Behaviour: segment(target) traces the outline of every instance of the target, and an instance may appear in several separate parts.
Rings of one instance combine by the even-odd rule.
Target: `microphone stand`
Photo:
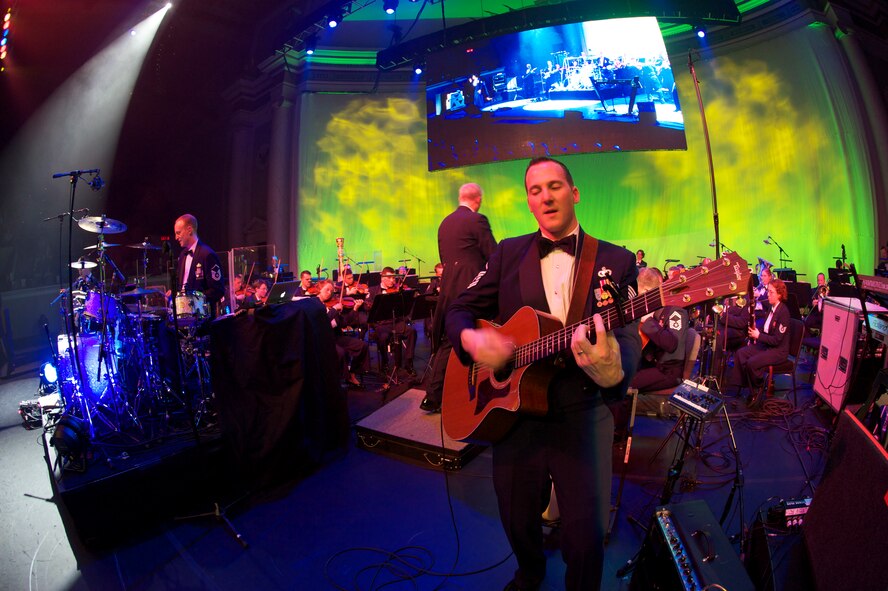
[[[404,254],[409,254],[416,259],[418,263],[417,274],[418,277],[422,277],[421,268],[422,263],[425,261],[405,247],[404,248]]]
[[[788,258],[788,254],[776,240],[769,236],[769,241],[778,247],[779,251],[778,258],[779,256],[780,266],[782,268],[786,268],[786,263],[790,263],[793,261]]]
[[[168,278],[172,287],[171,293],[174,299],[171,306],[174,329],[176,334],[176,355],[180,384],[180,392],[185,406],[198,454],[202,457],[199,463],[204,473],[208,470],[209,462],[206,456],[207,452],[200,437],[191,398],[187,395],[180,341],[181,335],[175,301],[175,296],[178,288],[177,265],[173,261],[173,254],[169,244],[164,243],[164,253],[168,253],[166,262]],[[213,517],[225,526],[229,534],[237,540],[245,550],[249,546],[244,538],[235,528],[233,524],[226,515],[226,511],[231,505],[223,506],[217,501],[213,501],[213,511],[184,516],[174,517],[178,521],[194,519],[205,517]],[[211,476],[207,473],[203,481],[210,481]],[[203,380],[199,375],[198,379]]]
[[[65,330],[69,348],[73,349],[73,361],[72,365],[77,389],[82,388],[83,380],[82,367],[80,361],[78,340],[76,330],[74,326],[74,307],[72,294],[73,290],[73,268],[68,264],[68,292]],[[72,171],[67,173],[55,173],[52,178],[70,177],[70,194],[69,209],[67,213],[69,221],[68,260],[73,258],[72,250],[74,209],[77,183],[82,173],[90,171]],[[95,432],[92,420],[87,420],[90,439],[94,438]],[[60,216],[60,234],[62,220]]]
[[[694,66],[693,54],[693,50],[689,48],[688,55],[688,65],[690,73],[694,83],[701,118],[707,156],[711,194],[712,198],[713,220],[715,234],[716,254],[715,258],[720,258],[721,254],[719,251],[720,240],[719,233],[719,217],[717,203],[716,186],[714,174],[714,168],[709,134],[701,92],[699,83]]]

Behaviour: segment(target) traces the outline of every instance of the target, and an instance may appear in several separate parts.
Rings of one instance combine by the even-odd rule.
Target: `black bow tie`
[[[573,234],[571,235],[556,241],[549,240],[541,235],[538,239],[539,256],[542,259],[557,248],[572,256],[575,256],[577,235]]]
[[[193,256],[194,254],[195,253],[191,250],[187,250],[185,253],[185,256]]]

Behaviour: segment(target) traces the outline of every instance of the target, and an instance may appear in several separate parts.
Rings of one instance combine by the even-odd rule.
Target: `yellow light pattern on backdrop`
[[[826,69],[843,70],[831,36],[807,27],[758,46],[697,64],[712,145],[719,208],[721,241],[753,263],[759,256],[778,264],[778,248],[761,243],[772,235],[792,258],[791,266],[811,280],[840,254],[840,244],[846,244],[848,256],[864,273],[871,272],[875,250],[872,192],[863,129],[853,95],[841,96],[852,85],[840,75],[824,76]],[[437,258],[437,224],[455,207],[457,187],[466,181],[478,182],[486,190],[482,212],[488,216],[497,239],[535,230],[522,190],[525,162],[498,163],[432,173],[427,172],[424,99],[417,96],[367,95],[305,95],[303,103],[300,157],[301,174],[299,253],[301,268],[335,267],[335,237],[346,237],[346,251],[354,260],[374,260],[373,270],[418,256],[423,259],[422,273],[429,273]],[[675,65],[688,136],[687,152],[647,152],[582,155],[565,158],[582,193],[578,211],[584,230],[633,250],[643,247],[650,263],[661,267],[665,258],[676,258],[688,265],[714,253],[711,196],[701,121],[691,77]]]

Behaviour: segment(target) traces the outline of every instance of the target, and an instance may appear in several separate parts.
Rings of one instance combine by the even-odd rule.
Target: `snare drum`
[[[83,315],[98,321],[101,323],[107,322],[112,324],[124,316],[125,309],[120,301],[115,297],[111,295],[103,295],[99,292],[95,291],[90,291],[86,297],[83,310]]]
[[[201,291],[189,291],[187,292],[181,292],[177,294],[174,301],[176,314],[179,318],[188,320],[193,319],[202,319],[208,317],[208,310],[206,297]]]

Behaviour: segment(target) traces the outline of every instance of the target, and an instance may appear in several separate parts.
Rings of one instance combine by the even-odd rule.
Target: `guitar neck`
[[[580,325],[592,326],[594,320],[590,317],[557,330],[529,343],[517,347],[514,356],[514,367],[520,367],[525,366],[556,354],[568,348],[571,342],[573,334]],[[606,331],[610,331],[623,325],[623,321],[629,323],[640,317],[664,307],[663,288],[662,284],[659,289],[649,291],[625,302],[621,307],[622,317],[616,304],[611,304],[599,311]]]
[[[685,307],[721,296],[734,296],[748,291],[749,269],[747,263],[735,253],[727,253],[721,258],[682,272],[674,278],[663,282],[658,287],[619,304],[610,304],[599,311],[607,332],[667,305]],[[592,326],[592,317],[550,333],[538,339],[517,347],[512,361],[515,368],[528,365],[556,354],[568,348],[575,330],[581,325]]]

